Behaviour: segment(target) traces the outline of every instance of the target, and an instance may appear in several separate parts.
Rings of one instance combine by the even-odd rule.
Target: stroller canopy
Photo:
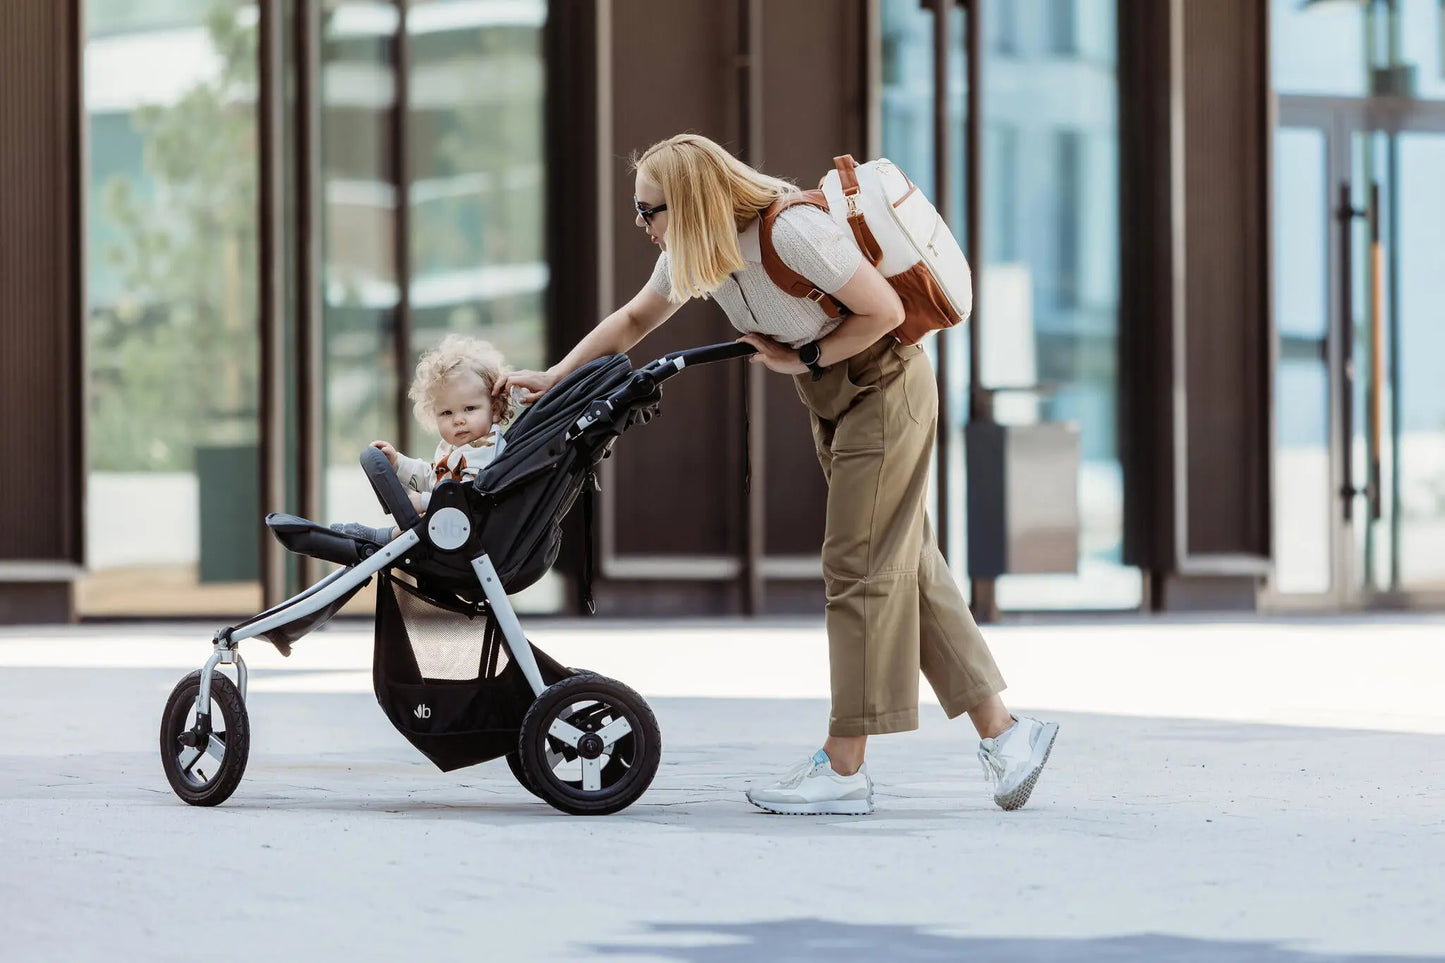
[[[474,483],[476,491],[483,494],[497,495],[551,468],[565,453],[569,445],[568,432],[584,414],[591,403],[610,394],[627,382],[633,371],[625,354],[616,354],[589,362],[571,373],[520,414],[504,433],[501,453],[479,473]]]

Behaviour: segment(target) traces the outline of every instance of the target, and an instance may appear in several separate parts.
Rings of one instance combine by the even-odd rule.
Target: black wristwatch
[[[821,356],[821,347],[817,341],[811,341],[797,349],[799,360],[812,371],[812,381],[821,380],[825,370],[819,363]]]

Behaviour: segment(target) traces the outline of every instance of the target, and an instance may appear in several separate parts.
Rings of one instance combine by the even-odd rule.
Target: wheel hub
[[[601,756],[605,747],[600,736],[594,733],[587,733],[578,740],[577,749],[579,755],[585,759],[595,759]]]

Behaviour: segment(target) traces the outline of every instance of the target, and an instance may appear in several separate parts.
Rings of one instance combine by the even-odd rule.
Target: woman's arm
[[[672,316],[680,306],[669,301],[649,287],[644,287],[626,304],[605,318],[560,361],[545,371],[514,371],[500,378],[494,386],[493,394],[499,394],[514,385],[522,389],[521,403],[529,404],[567,375],[588,362],[606,355],[626,352]]]
[[[853,312],[818,343],[822,353],[818,364],[826,367],[842,362],[864,350],[895,329],[904,319],[904,310],[898,295],[884,277],[870,264],[865,261],[858,266],[852,276],[833,296],[840,302],[850,306]],[[750,359],[780,373],[799,374],[808,369],[798,360],[797,351],[762,335],[750,334],[737,339],[754,345],[759,352]]]
[[[893,288],[875,267],[864,261],[846,284],[834,294],[835,299],[850,307],[854,312],[818,343],[822,353],[818,364],[826,367],[848,359],[867,348],[899,326],[905,320],[902,302]]]

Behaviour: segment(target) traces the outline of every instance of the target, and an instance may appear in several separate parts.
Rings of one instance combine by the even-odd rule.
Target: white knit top
[[[829,319],[822,308],[811,301],[789,295],[772,283],[761,262],[758,218],[738,236],[745,265],[709,294],[725,311],[733,326],[743,332],[759,332],[794,348],[829,334],[841,321]],[[834,294],[850,280],[863,259],[860,250],[826,212],[812,206],[796,205],[782,212],[775,221],[772,237],[775,250],[782,261],[824,292]],[[647,286],[667,299],[672,291],[666,250],[659,257]]]

